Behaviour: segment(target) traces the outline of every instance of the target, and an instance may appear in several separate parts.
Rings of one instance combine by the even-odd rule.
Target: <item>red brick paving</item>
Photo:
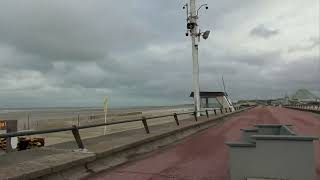
[[[320,137],[320,116],[313,113],[275,107],[259,107],[243,112],[231,118],[221,125],[211,128],[206,131],[170,148],[154,152],[152,155],[140,160],[131,162],[106,172],[99,173],[88,179],[96,180],[100,179],[119,180],[207,180],[229,180],[228,171],[228,148],[224,143],[227,141],[239,140],[240,136],[240,128],[246,128],[256,124],[290,124],[294,125],[295,130],[298,134],[316,136]],[[316,162],[317,167],[316,172],[319,180],[320,178],[320,150],[319,142],[315,142]]]

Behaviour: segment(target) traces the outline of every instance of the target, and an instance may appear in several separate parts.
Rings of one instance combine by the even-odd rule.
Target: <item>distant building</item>
[[[230,108],[234,109],[231,101],[225,92],[200,92],[200,101],[201,101],[200,106],[202,109],[206,109],[223,108]],[[191,91],[190,97],[194,97],[194,93],[192,92]]]
[[[309,91],[306,89],[299,89],[299,90],[295,92],[291,97],[290,95],[290,100],[291,102],[296,104],[297,103],[304,103],[302,104],[309,103],[320,102],[320,98],[313,94]]]

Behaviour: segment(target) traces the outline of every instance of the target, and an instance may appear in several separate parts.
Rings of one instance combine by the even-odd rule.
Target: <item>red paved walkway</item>
[[[293,124],[295,127],[295,131],[299,134],[316,136],[320,136],[320,116],[312,113],[293,110],[283,108],[269,107],[258,107],[245,112],[241,113],[227,121],[222,125],[211,128],[204,132],[191,138],[184,142],[164,150],[160,150],[145,158],[137,161],[128,163],[112,170],[100,173],[90,179],[130,180],[177,180],[228,180],[228,149],[224,142],[240,139],[240,128],[245,128],[255,124],[272,124],[270,123]],[[320,180],[320,149],[319,142],[315,142],[315,147],[317,166],[316,172]]]

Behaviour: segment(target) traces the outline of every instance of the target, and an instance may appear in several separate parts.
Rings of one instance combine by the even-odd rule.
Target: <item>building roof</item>
[[[214,97],[225,96],[227,95],[223,92],[206,92],[202,91],[204,92],[200,92],[200,97]],[[191,92],[190,97],[194,97],[194,92]]]
[[[291,99],[295,99],[301,101],[315,101],[320,98],[316,96],[306,89],[299,89],[296,93],[291,96]]]

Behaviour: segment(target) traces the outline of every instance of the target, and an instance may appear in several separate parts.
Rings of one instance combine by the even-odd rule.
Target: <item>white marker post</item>
[[[108,98],[106,95],[104,98],[104,106],[105,120],[104,122],[107,123],[107,118],[108,104]],[[105,124],[104,129],[104,135],[106,135],[107,126]]]

